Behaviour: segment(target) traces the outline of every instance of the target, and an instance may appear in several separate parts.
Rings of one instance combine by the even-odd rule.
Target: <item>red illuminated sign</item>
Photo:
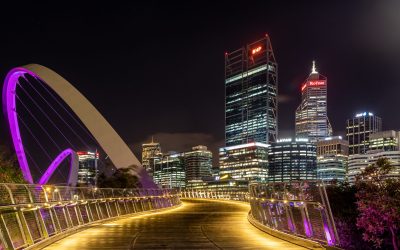
[[[325,85],[325,81],[321,81],[315,80],[317,81],[312,81],[306,82],[306,83],[302,85],[301,90],[301,91],[305,91],[303,90],[308,86],[323,86]]]
[[[259,53],[261,51],[262,47],[260,46],[257,47],[253,49],[252,48],[252,53],[253,55]]]
[[[309,81],[309,86],[320,86],[325,85],[325,82],[323,81]]]

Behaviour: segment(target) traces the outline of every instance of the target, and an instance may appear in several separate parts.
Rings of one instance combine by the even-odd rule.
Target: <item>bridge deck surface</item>
[[[204,200],[183,200],[183,206],[167,211],[145,215],[133,216],[96,226],[67,237],[49,246],[44,249],[65,249],[70,250],[77,249],[81,250],[90,249],[204,249],[272,249],[288,250],[304,248],[276,238],[265,233],[252,226],[247,220],[247,214],[250,209],[249,205],[236,202]]]

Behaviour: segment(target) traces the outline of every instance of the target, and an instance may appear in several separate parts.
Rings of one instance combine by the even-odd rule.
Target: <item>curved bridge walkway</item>
[[[77,249],[81,250],[88,249],[200,249],[272,249],[288,250],[304,248],[276,238],[265,233],[252,226],[247,220],[247,214],[250,209],[249,205],[237,202],[197,199],[199,200],[183,200],[183,206],[171,210],[144,215],[134,216],[96,226],[67,237],[49,246],[44,249],[66,249],[70,250]]]

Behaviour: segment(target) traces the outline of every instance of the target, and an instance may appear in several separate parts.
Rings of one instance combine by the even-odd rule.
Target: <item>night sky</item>
[[[141,152],[140,144],[151,139],[152,134],[165,151],[182,151],[198,144],[204,144],[212,148],[215,154],[218,147],[224,145],[224,53],[261,38],[267,33],[270,37],[279,67],[279,137],[294,136],[294,112],[300,101],[300,86],[310,72],[313,58],[317,63],[317,70],[328,78],[328,115],[336,135],[344,135],[346,119],[361,111],[370,111],[383,118],[383,129],[400,129],[400,14],[400,1],[303,1],[252,1],[177,2],[133,1],[129,4],[115,1],[98,1],[85,5],[62,4],[58,1],[42,4],[34,3],[1,7],[0,74],[2,80],[12,67],[33,63],[41,64],[54,70],[66,78],[92,102],[136,153]],[[0,136],[1,141],[8,141],[8,130],[2,129]],[[6,126],[2,117],[2,128]]]

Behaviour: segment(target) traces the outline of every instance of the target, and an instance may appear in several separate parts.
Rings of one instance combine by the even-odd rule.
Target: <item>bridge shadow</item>
[[[266,234],[251,225],[247,220],[247,214],[250,209],[248,204],[239,202],[199,199],[183,199],[183,206],[166,211],[131,217],[100,225],[65,238],[47,247],[46,249],[78,249],[82,250],[87,249],[290,249],[305,249],[298,246]]]

